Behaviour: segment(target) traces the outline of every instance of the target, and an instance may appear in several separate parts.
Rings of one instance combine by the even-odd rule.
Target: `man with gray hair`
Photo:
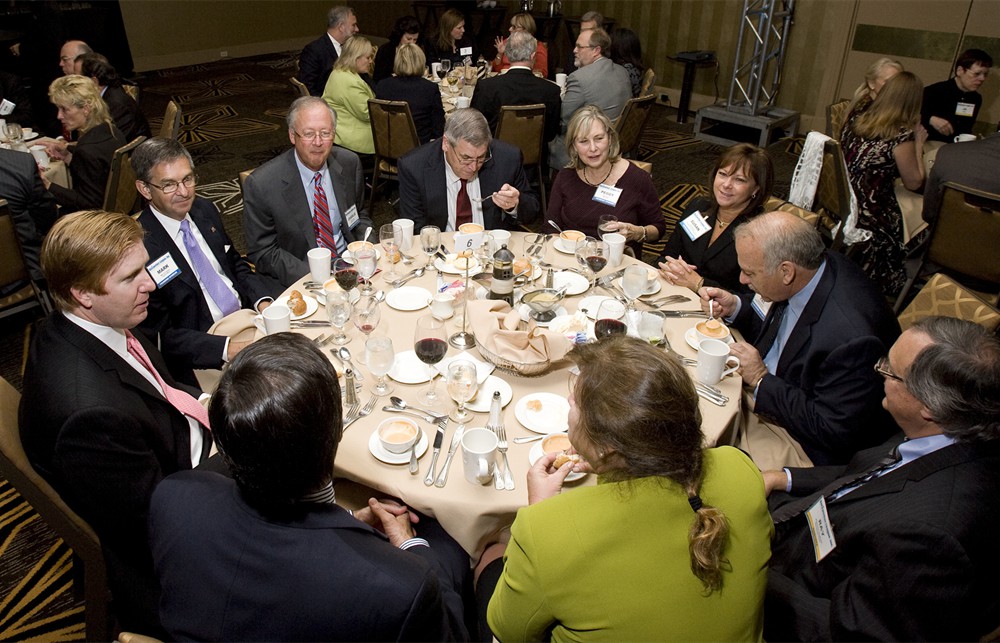
[[[491,131],[495,132],[499,120],[501,108],[507,105],[528,105],[540,103],[545,105],[545,127],[544,142],[551,141],[559,131],[560,107],[561,103],[559,86],[545,79],[537,77],[532,72],[537,48],[537,41],[528,31],[514,31],[507,40],[505,52],[510,62],[510,67],[498,76],[481,80],[476,85],[470,106],[479,110],[488,121]]]
[[[345,6],[334,6],[328,13],[328,27],[326,33],[305,46],[300,55],[297,79],[305,85],[312,96],[322,96],[326,82],[346,40],[359,31],[355,14],[352,8]]]
[[[443,137],[412,150],[399,160],[400,216],[414,220],[415,233],[426,225],[434,225],[444,231],[454,231],[464,223],[477,223],[488,229],[508,229],[520,223],[531,223],[540,212],[539,198],[531,189],[524,174],[520,149],[492,138],[487,121],[479,111],[472,107],[456,110],[447,122]]]
[[[595,29],[603,29],[603,25],[604,19],[603,15],[596,11],[591,10],[582,14],[580,20],[580,30],[583,31]]]
[[[64,44],[60,50],[59,64],[64,76],[79,73],[76,64],[78,58],[93,51],[91,47],[81,40],[69,40]]]
[[[883,442],[891,431],[880,405],[880,379],[871,368],[899,336],[899,325],[875,285],[851,262],[838,253],[826,252],[816,228],[791,213],[779,211],[765,213],[739,226],[734,233],[742,283],[749,285],[757,296],[734,294],[719,288],[705,287],[699,291],[704,311],[733,324],[747,340],[732,344],[729,351],[740,359],[739,371],[745,386],[741,447],[750,454],[761,469],[846,463],[859,450]]]
[[[1000,568],[995,549],[1000,520],[995,498],[1000,494],[1000,341],[982,326],[950,317],[929,317],[906,330],[873,369],[884,381],[884,405],[902,432],[881,446],[860,452],[845,466],[763,472],[776,530],[769,567],[764,632],[766,640],[987,640],[1000,622],[1000,596],[994,587]]]
[[[287,117],[288,135],[293,147],[255,170],[246,180],[244,186],[244,230],[249,256],[259,272],[275,279],[286,289],[310,271],[306,255],[310,249],[321,247],[329,248],[333,256],[342,255],[358,233],[371,226],[364,198],[364,182],[360,160],[355,153],[333,145],[336,129],[336,116],[323,99],[316,97],[300,97],[293,102]]]

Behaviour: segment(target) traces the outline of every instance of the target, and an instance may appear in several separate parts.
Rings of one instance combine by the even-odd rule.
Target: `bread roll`
[[[563,452],[558,455],[553,463],[553,468],[558,469],[566,463],[571,462],[575,464],[579,463],[583,460],[579,454],[570,454]]]

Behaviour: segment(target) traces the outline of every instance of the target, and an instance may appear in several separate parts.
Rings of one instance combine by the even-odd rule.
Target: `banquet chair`
[[[849,99],[844,99],[827,105],[826,110],[826,135],[838,141],[840,140],[840,135],[848,113],[848,108],[851,102]]]
[[[310,96],[308,88],[300,81],[294,76],[289,77],[289,81],[300,97],[306,97]]]
[[[47,315],[52,309],[47,293],[31,280],[24,263],[20,245],[6,201],[0,198],[0,292],[10,291],[7,295],[0,297],[0,319],[39,305]]]
[[[646,69],[643,75],[639,95],[641,97],[651,94],[653,85],[655,80],[655,72],[652,67]]]
[[[135,184],[137,178],[131,163],[131,157],[136,147],[142,143],[146,137],[140,136],[116,150],[113,156],[106,185],[104,201],[102,206],[105,211],[130,214],[136,209],[140,197]]]
[[[542,214],[547,211],[546,193],[543,177],[543,158],[545,123],[545,106],[541,104],[529,105],[506,105],[501,108],[495,134],[496,139],[513,145],[522,151],[522,163],[525,168],[534,168],[537,174]]]
[[[850,213],[852,192],[841,145],[835,140],[827,140],[824,144],[822,167],[812,207],[812,211],[819,215],[819,231],[828,237],[832,250],[841,250],[844,240],[844,225],[837,226],[847,220]]]
[[[949,277],[940,272],[931,277],[914,298],[897,317],[902,331],[906,330],[922,319],[933,316],[947,316],[977,323],[994,332],[1000,325],[1000,310],[983,300],[973,292],[966,289]]]
[[[935,270],[961,275],[992,284],[1000,284],[1000,263],[997,259],[996,249],[1000,244],[1000,195],[978,190],[952,182],[945,182],[942,186],[942,194],[937,216],[930,226],[929,238],[922,248],[916,260],[916,266],[909,276],[895,304],[895,312],[898,314],[915,282],[928,264],[934,264]],[[996,303],[1000,303],[999,294]]]
[[[644,130],[651,114],[655,99],[654,95],[650,94],[628,100],[621,114],[615,123],[615,128],[619,134],[621,155],[628,158],[638,151]]]
[[[368,209],[373,212],[375,194],[379,186],[380,178],[387,180],[398,180],[397,162],[400,157],[420,144],[408,103],[404,101],[389,101],[369,98],[368,102],[371,127],[375,149],[374,167]]]
[[[99,539],[91,527],[64,503],[61,497],[32,467],[22,447],[17,420],[20,395],[6,380],[0,378],[0,473],[22,497],[73,551],[74,592],[79,592],[82,584],[85,603],[85,640],[106,641],[111,639],[113,617],[111,609],[111,598],[107,583],[105,563]]]
[[[140,89],[138,85],[128,82],[122,82],[122,88],[138,105],[140,93]]]
[[[160,137],[177,140],[180,132],[181,116],[181,110],[179,106],[175,101],[171,100],[167,105],[159,133]]]

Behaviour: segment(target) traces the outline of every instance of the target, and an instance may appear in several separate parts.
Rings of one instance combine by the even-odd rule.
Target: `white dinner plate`
[[[661,284],[659,279],[656,279],[650,283],[644,292],[641,296],[652,295],[658,293],[661,289]],[[616,280],[617,285],[624,293],[623,277]]]
[[[477,371],[477,382],[481,385],[491,374],[495,370],[495,365],[483,361],[468,351],[462,351],[462,352],[445,358],[433,367],[442,374],[443,378],[447,376],[449,365],[456,360],[463,359],[471,362],[475,364]]]
[[[418,384],[427,382],[430,380],[432,372],[431,367],[420,361],[413,350],[408,350],[395,355],[393,366],[388,373],[388,376],[395,381],[404,384]]]
[[[520,304],[518,307],[518,311],[521,315],[521,319],[526,322],[531,319],[530,314],[532,310],[528,304]],[[565,307],[560,305],[553,311],[557,317],[563,315],[567,315],[568,311]],[[537,326],[545,328],[548,327],[552,320],[544,322],[539,321],[535,320]]]
[[[396,310],[405,311],[412,311],[419,310],[426,307],[432,296],[430,292],[424,288],[412,286],[403,286],[387,293],[385,300],[388,305]]]
[[[542,445],[542,439],[533,445],[529,452],[529,463],[531,467],[545,454]],[[564,480],[566,482],[572,482],[584,478],[587,474],[583,472],[572,471],[574,472],[569,473]]]
[[[571,255],[575,254],[575,247],[566,249],[563,244],[563,240],[557,237],[553,243],[553,247],[559,252],[565,254]]]
[[[307,295],[303,295],[303,299],[306,304],[306,311],[300,315],[290,314],[290,320],[295,321],[307,318],[315,313],[319,308],[317,301],[314,297]],[[273,303],[288,306],[288,296],[282,296],[275,300]]]
[[[612,297],[600,295],[593,295],[584,298],[579,302],[578,309],[586,309],[586,314],[591,320],[595,320],[600,304],[606,300],[614,300],[614,298]]]
[[[527,395],[521,398],[515,406],[515,416],[521,425],[534,433],[545,434],[563,432],[568,431],[568,420],[569,404],[566,398],[552,393],[539,392]],[[540,410],[536,411],[529,410],[528,404],[533,401],[539,401],[542,406]]]
[[[701,340],[699,340],[695,327],[691,326],[684,334],[684,338],[688,345],[696,351],[699,350],[699,345]],[[728,344],[733,344],[734,340],[731,333],[723,340]]]
[[[501,395],[501,403],[504,408],[511,402],[513,395],[513,391],[510,385],[502,379],[494,375],[490,375],[480,384],[476,398],[472,401],[466,403],[466,408],[475,412],[488,413],[490,410],[494,391],[499,391]]]
[[[588,290],[590,286],[589,280],[585,277],[577,273],[568,271],[560,271],[553,274],[553,287],[557,289],[567,286],[566,295],[573,296],[582,294]]]
[[[408,464],[410,460],[410,451],[400,454],[396,454],[388,451],[383,448],[379,439],[377,428],[371,435],[369,440],[368,447],[371,454],[377,459],[385,463],[395,465]],[[421,458],[428,449],[429,441],[426,434],[422,429],[418,429],[420,432],[420,437],[416,449],[417,458]]]
[[[584,333],[587,338],[594,338],[594,320],[586,319],[585,327],[572,333],[569,332],[563,333],[572,340],[576,333]],[[564,321],[568,323],[575,315],[560,315],[555,318],[548,324],[548,329],[558,331],[558,326]]]
[[[458,275],[465,275],[465,271],[455,267],[454,262],[456,258],[456,254],[450,253],[446,255],[447,261],[440,258],[435,259],[434,266],[443,273]],[[469,257],[470,261],[469,276],[473,276],[482,272],[482,268],[475,257]]]

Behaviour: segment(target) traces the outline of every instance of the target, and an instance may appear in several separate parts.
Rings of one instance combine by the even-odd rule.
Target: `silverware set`
[[[501,422],[495,425],[487,424],[486,428],[494,432],[498,438],[498,446],[497,448],[500,453],[503,464],[503,471],[500,470],[499,461],[494,471],[494,483],[495,489],[512,491],[515,487],[513,478],[507,456],[508,443],[504,424]]]
[[[397,288],[405,284],[414,279],[419,278],[424,274],[426,267],[420,267],[411,271],[402,277],[393,281],[387,283],[394,288]]]
[[[373,395],[364,406],[359,409],[357,404],[353,405],[345,417],[343,428],[345,430],[351,426],[356,421],[371,414],[378,399],[378,396]]]
[[[723,394],[720,389],[711,385],[704,384],[695,380],[694,380],[696,391],[700,397],[718,406],[725,406],[729,401],[729,397]]]

